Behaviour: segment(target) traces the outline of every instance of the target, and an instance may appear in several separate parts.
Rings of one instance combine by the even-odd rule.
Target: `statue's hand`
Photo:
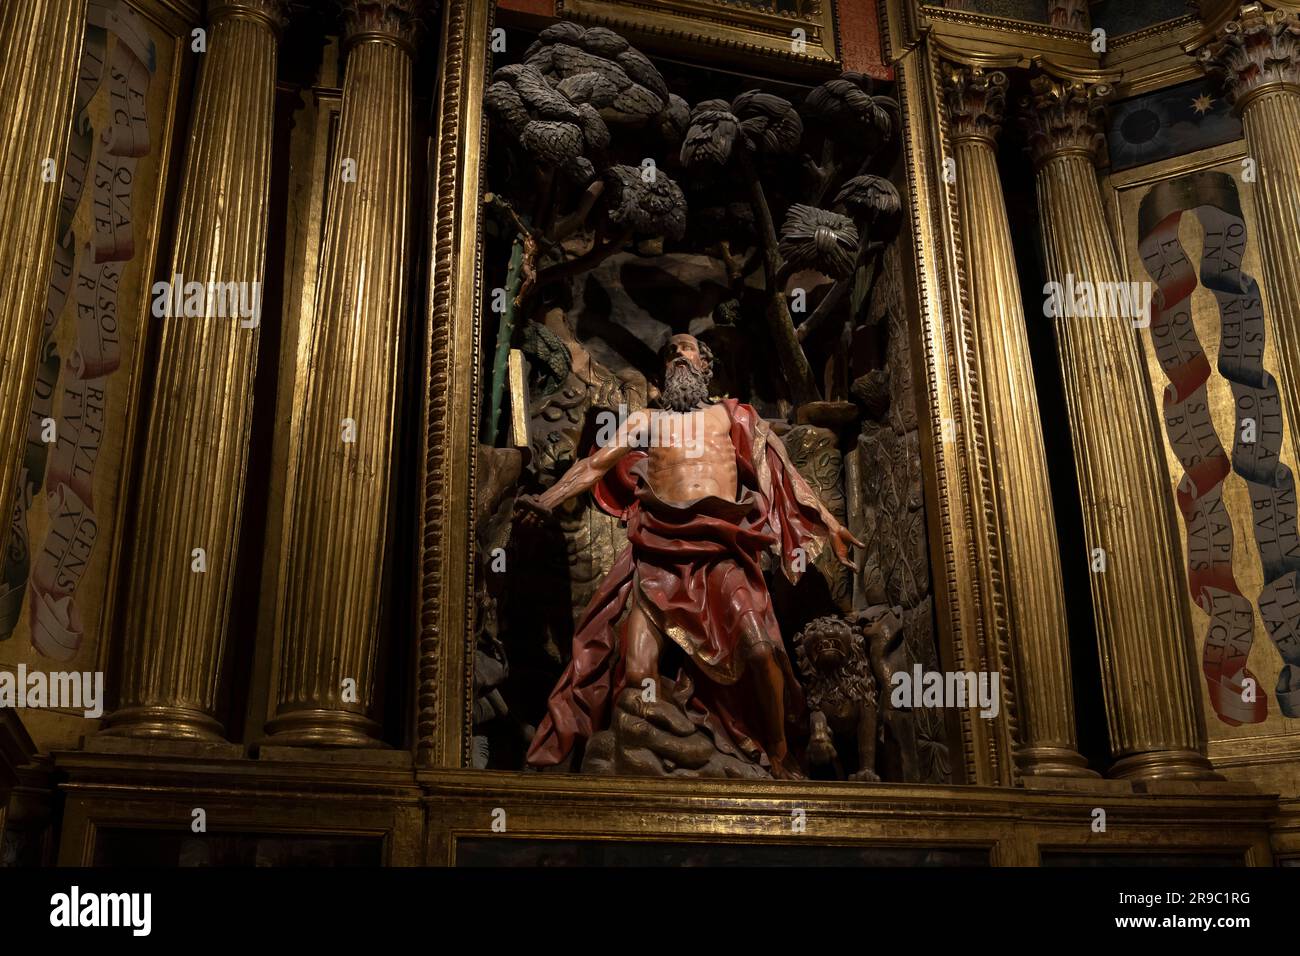
[[[521,510],[526,515],[530,515],[536,518],[549,519],[553,514],[552,509],[543,503],[540,495],[527,494],[517,496],[515,500],[517,509]]]
[[[837,560],[846,567],[856,572],[858,568],[852,557],[850,548],[854,546],[859,547],[865,547],[864,543],[851,534],[848,529],[837,523],[831,530],[830,543]]]

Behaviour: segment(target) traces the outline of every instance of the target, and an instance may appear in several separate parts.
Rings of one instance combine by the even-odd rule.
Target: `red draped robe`
[[[615,631],[631,600],[638,600],[663,633],[686,652],[696,691],[689,707],[726,735],[751,761],[768,762],[754,732],[761,726],[752,695],[737,691],[744,665],[738,652],[745,619],[753,615],[779,655],[786,678],[787,715],[803,708],[799,687],[790,668],[760,564],[762,553],[775,550],[791,583],[821,552],[829,532],[822,520],[815,494],[758,426],[759,416],[753,408],[730,398],[720,402],[730,415],[739,489],[735,503],[711,497],[682,506],[659,502],[643,478],[645,451],[632,451],[592,489],[601,508],[626,520],[629,543],[612,566],[576,627],[570,662],[549,698],[548,710],[530,746],[526,761],[535,768],[562,764],[576,744],[606,726],[609,708],[624,687],[621,638]]]

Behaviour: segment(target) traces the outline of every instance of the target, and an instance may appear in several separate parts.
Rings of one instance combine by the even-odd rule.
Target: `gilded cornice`
[[[1090,36],[1076,31],[951,10],[934,10],[926,7],[919,31],[945,60],[1000,69],[1029,66],[1036,61],[1048,61],[1062,70],[1086,71],[1099,69],[1099,59],[1090,46]]]
[[[920,0],[886,0],[888,55],[893,63],[925,38],[944,59],[1002,69],[1039,66],[1054,74],[1085,78],[1102,72],[1112,77],[1118,99],[1196,78],[1200,74],[1195,58],[1201,50],[1218,41],[1226,26],[1251,12],[1285,14],[1300,12],[1300,4],[1273,0],[1201,0],[1199,11],[1124,34],[1095,36],[1080,24],[1083,4],[1074,0],[1046,0],[1058,6],[1057,24],[1025,22],[963,9],[953,9]]]
[[[1195,14],[1188,14],[1182,17],[1152,24],[1143,28],[1111,38],[1109,42],[1111,47],[1127,46],[1157,37],[1164,37],[1173,32],[1191,25],[1203,23]]]
[[[825,1],[803,5],[803,9],[774,11],[770,6],[732,2],[699,3],[670,0],[555,0],[555,16],[585,25],[607,27],[642,45],[646,52],[663,52],[679,56],[683,50],[707,60],[721,60],[791,72],[823,74],[841,68],[840,27],[837,6]],[[794,29],[802,30],[804,44],[791,43]]]
[[[993,28],[1029,37],[1064,40],[1073,43],[1081,43],[1078,31],[1049,24],[1012,19],[974,11],[924,6],[922,10],[922,19],[930,25],[948,24],[970,28]]]

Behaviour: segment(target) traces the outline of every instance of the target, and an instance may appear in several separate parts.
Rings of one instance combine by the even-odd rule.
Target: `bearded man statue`
[[[761,556],[769,551],[792,583],[828,543],[839,561],[852,568],[849,547],[862,545],[839,523],[796,470],[778,436],[749,404],[708,397],[713,355],[691,335],[673,335],[663,350],[664,376],[658,408],[638,411],[622,422],[613,438],[579,461],[541,496],[525,496],[520,503],[544,513],[590,489],[601,508],[626,520],[629,541],[577,624],[570,661],[548,701],[548,710],[531,743],[526,761],[537,769],[565,763],[576,745],[608,726],[611,703],[627,689],[661,683],[660,661],[670,641],[684,652],[692,689],[691,708],[705,712],[714,732],[777,778],[801,777],[784,733],[788,713],[802,708],[802,698],[787,655],[762,571]]]

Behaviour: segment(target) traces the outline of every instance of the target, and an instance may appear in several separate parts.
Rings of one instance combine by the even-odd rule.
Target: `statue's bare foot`
[[[805,780],[806,778],[790,758],[787,750],[783,747],[779,752],[775,752],[770,755],[771,772],[774,779],[798,780]]]
[[[805,780],[806,778],[798,769],[783,762],[778,762],[772,764],[772,774],[775,779],[794,780]]]

